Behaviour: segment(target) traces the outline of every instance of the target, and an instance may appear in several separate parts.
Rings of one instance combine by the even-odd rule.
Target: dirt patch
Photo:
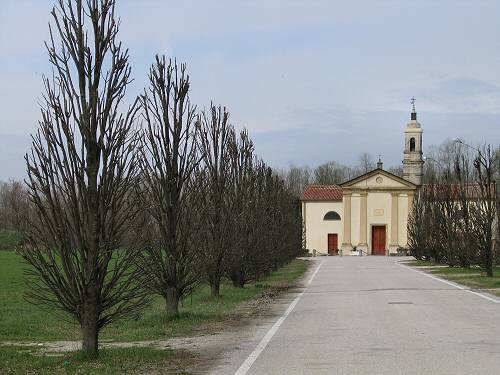
[[[193,330],[193,334],[188,337],[197,337],[200,335],[209,335],[220,334],[221,332],[240,329],[252,324],[252,320],[257,317],[266,313],[271,305],[279,298],[287,292],[293,292],[297,286],[292,284],[284,283],[285,284],[276,285],[264,291],[258,296],[249,301],[242,304],[230,314],[226,315],[220,319],[201,323],[198,327]]]

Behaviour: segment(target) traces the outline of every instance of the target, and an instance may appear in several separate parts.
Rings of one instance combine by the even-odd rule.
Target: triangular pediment
[[[340,186],[345,189],[363,189],[361,190],[370,189],[397,189],[414,190],[416,189],[416,185],[402,178],[382,169],[376,169],[341,184]]]

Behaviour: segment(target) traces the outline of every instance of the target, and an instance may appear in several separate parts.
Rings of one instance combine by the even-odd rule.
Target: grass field
[[[11,250],[15,248],[22,240],[23,238],[23,234],[19,232],[15,231],[7,230],[0,230],[0,250]]]
[[[432,266],[439,265],[436,263],[431,261],[423,260],[410,260],[403,262],[403,263],[410,266],[419,266],[417,267],[426,266]]]
[[[161,298],[155,297],[152,303],[138,320],[123,320],[106,328],[100,336],[102,340],[117,341],[129,341],[162,339],[174,336],[186,336],[198,333],[206,333],[223,326],[225,322],[235,316],[245,303],[271,290],[292,285],[304,274],[310,262],[295,259],[293,262],[265,278],[242,289],[234,288],[228,284],[223,284],[221,288],[221,296],[218,300],[211,297],[209,288],[205,286],[199,288],[182,303],[179,316],[172,318],[165,317],[165,303]],[[19,255],[11,251],[1,251],[0,256],[0,329],[0,341],[28,342],[39,342],[63,340],[78,340],[80,336],[79,328],[75,323],[64,322],[52,312],[24,301],[23,294],[27,287],[24,283],[22,270],[26,267]],[[0,369],[11,368],[7,373],[23,373],[31,371],[73,373],[117,373],[113,365],[120,357],[124,356],[124,366],[131,366],[118,372],[134,373],[135,360],[133,355],[148,358],[153,369],[158,363],[171,360],[172,353],[150,349],[128,352],[124,349],[103,349],[104,357],[99,359],[99,364],[90,364],[74,353],[68,353],[63,357],[34,356],[27,351],[11,346],[0,346]],[[86,366],[90,366],[96,372],[88,372]],[[26,369],[15,372],[15,368]],[[67,360],[74,365],[64,364]]]
[[[34,355],[32,350],[25,347],[11,347],[0,347],[0,374],[84,374],[88,375],[99,374],[107,374],[111,375],[120,374],[150,373],[159,374],[171,373],[178,374],[186,374],[181,369],[191,358],[190,353],[145,348],[109,349],[101,350],[98,359],[85,358],[80,352],[66,353],[61,356]]]
[[[432,273],[454,282],[462,284],[475,289],[491,289],[488,291],[500,297],[500,266],[495,266],[492,277],[485,276],[482,272],[480,268],[468,268],[468,269],[460,267],[444,268],[432,270]]]
[[[404,263],[413,266],[431,266],[428,269],[432,274],[463,285],[476,289],[489,289],[487,291],[500,297],[500,266],[494,266],[494,273],[492,277],[485,276],[480,267],[472,267],[468,268],[458,267],[437,267],[442,265],[426,261],[417,261],[417,260]]]

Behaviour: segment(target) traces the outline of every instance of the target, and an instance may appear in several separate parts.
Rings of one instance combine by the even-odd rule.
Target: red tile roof
[[[343,195],[343,190],[340,186],[336,185],[308,185],[301,198],[301,200],[306,201],[342,201]]]

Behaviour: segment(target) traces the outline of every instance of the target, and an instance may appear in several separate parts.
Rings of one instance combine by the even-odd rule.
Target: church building
[[[308,185],[301,198],[305,246],[311,253],[335,255],[358,255],[361,250],[364,254],[377,255],[388,255],[397,253],[399,248],[407,248],[407,224],[414,194],[422,183],[423,170],[422,137],[423,130],[417,119],[417,114],[413,105],[410,122],[406,125],[403,167],[403,178],[384,170],[380,159],[376,169],[338,185]]]

